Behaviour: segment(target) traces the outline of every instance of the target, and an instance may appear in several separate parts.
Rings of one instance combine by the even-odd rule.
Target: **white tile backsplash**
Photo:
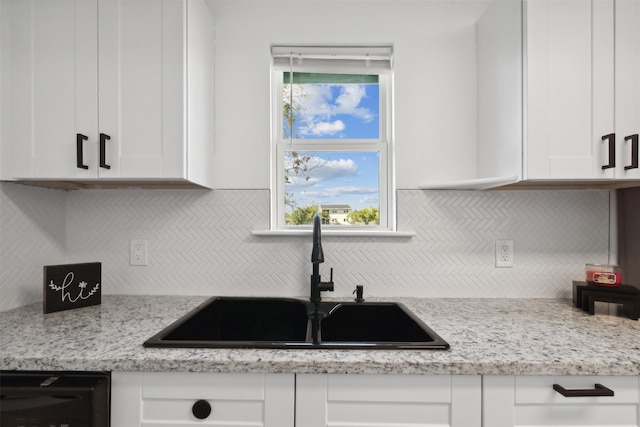
[[[87,190],[64,192],[1,182],[0,189],[1,274],[1,310],[41,300],[42,266],[49,263],[99,261],[103,263],[103,293],[116,294],[262,295],[307,296],[310,271],[311,238],[298,237],[256,237],[250,231],[269,228],[269,190]],[[334,268],[335,296],[349,296],[358,284],[364,285],[365,296],[472,297],[570,297],[571,281],[582,278],[584,263],[608,261],[609,193],[603,190],[567,191],[552,190],[492,191],[439,191],[399,190],[398,195],[398,229],[418,232],[414,238],[369,238],[323,237],[325,260],[320,272],[327,278],[330,266]],[[495,239],[514,239],[514,268],[494,268]],[[149,265],[132,267],[128,265],[129,238],[148,239]]]
[[[0,310],[17,307],[42,300],[43,284],[43,266],[64,263],[66,255],[66,220],[65,215],[66,193],[61,191],[0,182]]]

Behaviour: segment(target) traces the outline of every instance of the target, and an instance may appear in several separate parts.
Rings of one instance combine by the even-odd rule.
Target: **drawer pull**
[[[631,149],[631,164],[624,167],[625,170],[636,169],[639,167],[639,157],[638,153],[639,149],[638,144],[639,146],[639,134],[630,135],[625,137],[625,142],[629,140],[632,144]]]
[[[575,389],[569,390],[565,388],[558,384],[553,384],[553,389],[562,395],[566,397],[583,397],[606,396],[614,396],[614,391],[600,384],[595,384],[594,389]]]
[[[208,401],[204,400],[198,400],[193,404],[192,411],[193,415],[198,419],[206,419],[210,415],[212,410],[211,406]]]
[[[602,142],[608,141],[608,164],[602,166],[603,170],[611,168],[615,168],[616,164],[615,159],[615,132],[601,137]]]
[[[110,136],[106,134],[100,133],[100,167],[102,168],[109,169],[112,167],[106,163],[106,141],[110,140],[111,138]]]
[[[83,142],[89,139],[88,138],[88,137],[82,134],[77,134],[76,137],[76,146],[77,154],[76,152],[77,160],[77,168],[86,169],[88,169],[88,166],[83,163]]]

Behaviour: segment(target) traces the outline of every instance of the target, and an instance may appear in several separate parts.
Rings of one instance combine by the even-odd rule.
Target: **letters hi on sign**
[[[48,313],[101,304],[101,263],[96,262],[92,263],[73,264],[50,266],[44,266],[44,290],[43,307],[44,313]]]

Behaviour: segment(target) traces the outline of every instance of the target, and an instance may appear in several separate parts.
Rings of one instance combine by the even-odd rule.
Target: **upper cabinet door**
[[[2,130],[2,179],[94,181],[103,180],[195,184],[212,188],[213,122],[214,25],[211,11],[203,0],[10,0],[0,2],[2,57]]]
[[[637,168],[637,135],[640,131],[640,29],[639,25],[640,3],[636,0],[529,0],[527,5],[527,88],[526,179],[577,180],[602,179],[639,179],[640,175]]]
[[[100,168],[99,177],[104,178],[184,178],[186,145],[185,118],[186,2],[181,0],[161,0],[143,1],[112,0],[98,2],[99,18],[99,127],[105,147],[105,162],[110,166]]]
[[[590,1],[561,0],[532,0],[527,2],[526,54],[527,58],[527,131],[525,139],[526,170],[525,179],[580,179],[591,178],[594,161],[591,146],[592,54],[591,48],[592,12]]]
[[[615,82],[615,124],[617,151],[616,177],[624,179],[640,179],[640,172],[638,165],[638,149],[640,129],[640,0],[617,0],[615,4]]]
[[[3,14],[11,18],[2,22],[9,27],[2,30],[7,39],[3,47],[3,148],[3,178],[67,178],[88,179],[96,176],[97,85],[96,0],[31,0],[29,1],[3,2]]]

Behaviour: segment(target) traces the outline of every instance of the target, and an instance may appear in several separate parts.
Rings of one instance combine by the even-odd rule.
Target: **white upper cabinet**
[[[170,182],[193,183],[211,188],[213,141],[213,19],[204,0],[31,0],[6,2],[3,6],[3,16],[10,16],[9,29],[3,29],[2,179],[49,180]]]
[[[636,179],[640,177],[637,166],[637,140],[640,127],[640,30],[637,24],[640,14],[640,3],[635,0],[529,0],[526,4],[526,27],[525,108],[526,126],[525,130],[523,180],[567,180]]]
[[[615,4],[615,109],[616,155],[616,178],[627,178],[640,179],[638,151],[640,128],[640,2],[636,0],[617,0]]]
[[[470,141],[468,153],[476,149],[477,173],[470,179],[458,172],[459,179],[430,180],[419,188],[489,188],[517,182],[538,185],[562,183],[572,184],[609,183],[613,186],[640,185],[640,170],[638,166],[638,136],[640,129],[640,1],[634,0],[496,0],[476,22],[477,83],[478,111],[477,141]],[[460,153],[450,149],[448,156],[459,157]]]

